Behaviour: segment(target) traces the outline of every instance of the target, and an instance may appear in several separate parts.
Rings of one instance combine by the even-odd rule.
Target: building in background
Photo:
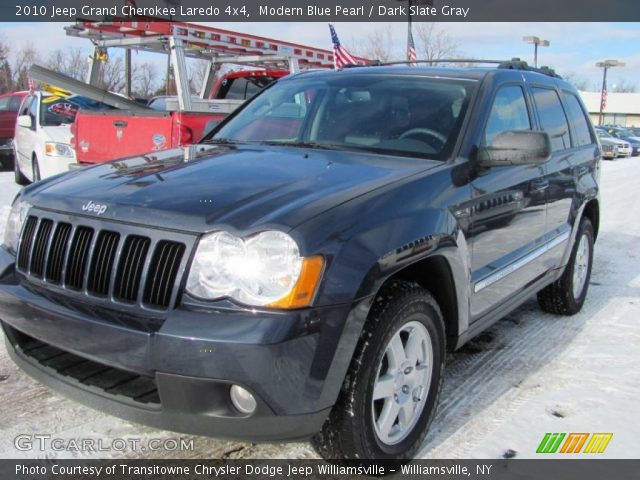
[[[608,92],[604,112],[603,124],[613,124],[630,127],[631,126],[636,126],[640,127],[640,93],[622,93]],[[583,100],[588,110],[594,125],[598,125],[598,120],[600,108],[601,92],[580,92]]]

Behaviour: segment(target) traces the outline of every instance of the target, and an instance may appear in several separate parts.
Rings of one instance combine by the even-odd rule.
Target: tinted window
[[[490,145],[497,134],[507,131],[514,130],[531,130],[531,125],[524,94],[522,88],[518,86],[507,86],[500,89],[496,95],[489,116],[485,131],[485,144]]]
[[[574,146],[581,146],[593,144],[593,140],[589,126],[589,122],[583,110],[577,97],[573,94],[565,92],[565,96],[570,124],[572,124],[575,132]]]
[[[217,131],[213,140],[254,143],[265,142],[294,146],[311,143],[324,147],[400,154],[408,156],[445,159],[455,143],[475,82],[449,79],[432,79],[415,76],[369,75],[326,75],[319,78],[302,76],[297,79],[280,82],[262,93]]]
[[[151,109],[159,111],[166,111],[166,97],[159,97],[151,100],[148,105]]]
[[[21,97],[17,96],[8,96],[0,98],[0,112],[18,112],[21,101]]]
[[[221,99],[244,100],[252,97],[275,80],[274,77],[266,75],[262,75],[258,76],[242,78],[228,78],[224,79],[216,95],[216,99]]]
[[[533,88],[534,100],[539,114],[541,125],[543,130],[548,133],[551,139],[551,144],[553,152],[571,148],[568,123],[557,92],[554,90],[542,88]]]

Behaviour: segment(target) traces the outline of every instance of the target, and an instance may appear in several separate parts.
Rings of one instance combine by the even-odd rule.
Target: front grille
[[[100,389],[106,393],[112,395],[123,396],[150,407],[161,404],[154,378],[112,367],[87,359],[40,341],[20,332],[17,332],[16,339],[23,354],[33,359],[43,366],[53,370],[58,375],[71,378],[86,386]]]
[[[121,233],[112,228],[102,228],[103,224],[77,225],[53,219],[30,215],[25,223],[21,237],[17,258],[17,270],[31,280],[35,280],[62,287],[69,291],[73,291],[109,301],[133,305],[140,304],[156,310],[164,310],[170,307],[175,292],[177,279],[186,249],[185,243],[160,239],[156,240],[147,236],[130,233]]]

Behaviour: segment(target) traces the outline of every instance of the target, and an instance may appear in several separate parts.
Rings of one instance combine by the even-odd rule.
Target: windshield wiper
[[[237,140],[226,138],[214,138],[212,139],[208,139],[201,142],[201,143],[208,144],[227,144],[231,145],[243,143]]]
[[[316,149],[335,150],[347,150],[350,148],[344,146],[333,144],[327,144],[312,142],[298,141],[294,142],[282,141],[262,141],[261,144],[277,146],[283,146],[296,147]]]

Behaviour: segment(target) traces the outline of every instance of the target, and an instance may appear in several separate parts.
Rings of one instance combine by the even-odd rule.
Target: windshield
[[[597,129],[596,128],[596,132],[598,136],[599,137],[604,138],[608,138],[612,137],[609,133],[603,130]]]
[[[430,78],[418,76],[378,75],[347,75],[339,73],[318,78],[300,77],[278,83],[267,89],[213,134],[205,138],[205,142],[224,142],[263,143],[322,148],[350,149],[444,160],[452,149],[464,117],[475,81]]]

